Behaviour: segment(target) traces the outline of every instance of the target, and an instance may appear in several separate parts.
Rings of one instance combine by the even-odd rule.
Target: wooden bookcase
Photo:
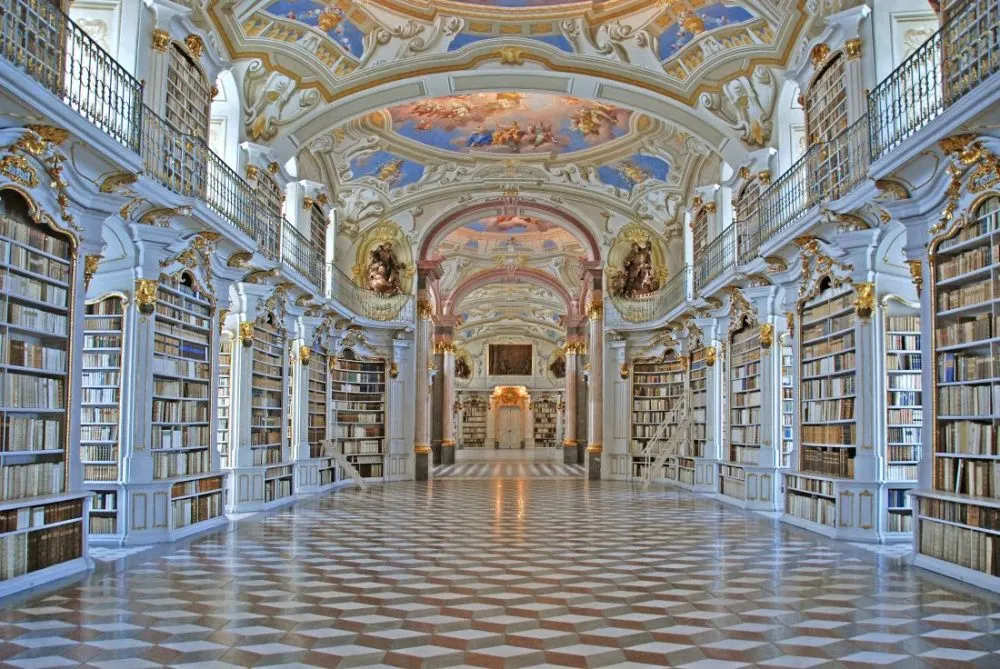
[[[909,491],[916,487],[923,435],[922,348],[921,324],[917,305],[909,306],[893,303],[885,315],[885,365],[886,449],[884,461],[885,498],[882,503],[885,512],[883,533],[890,538],[908,539],[912,534],[913,510]]]
[[[287,360],[288,354],[288,340],[284,329],[273,314],[268,314],[256,322],[252,347],[250,429],[250,444],[253,466],[266,466],[264,473],[264,504],[292,496],[294,485],[290,450],[285,435],[289,377]]]
[[[485,448],[487,432],[488,400],[482,394],[476,393],[470,396],[463,403],[461,430],[461,448]]]
[[[332,358],[332,372],[330,381],[334,407],[334,436],[343,449],[343,453],[364,478],[383,478],[386,447],[387,408],[386,399],[386,361],[379,358],[365,358],[346,348],[340,355]]]
[[[192,274],[182,272],[172,277],[161,276],[157,289],[155,308],[150,415],[150,446],[153,482],[167,483],[169,498],[169,527],[171,531],[187,529],[210,520],[221,519],[224,507],[223,496],[224,480],[213,457],[215,432],[212,427],[214,300],[199,287]]]
[[[559,445],[558,440],[558,397],[554,395],[543,395],[538,399],[532,401],[534,447],[539,448],[554,448]]]
[[[216,442],[221,461],[221,466],[225,468],[232,466],[231,423],[233,416],[233,390],[232,386],[233,338],[226,332],[220,338],[220,348],[218,362],[218,373]]]
[[[780,467],[785,468],[792,467],[792,456],[794,449],[794,429],[795,419],[794,396],[794,350],[789,341],[790,336],[787,332],[781,339],[781,438]]]
[[[730,337],[730,358],[728,363],[727,396],[728,414],[727,447],[719,467],[718,491],[721,495],[742,501],[746,499],[746,465],[760,465],[761,396],[761,348],[759,331],[751,322],[744,322],[741,326],[732,331]]]
[[[929,255],[931,267],[931,338],[929,343],[934,401],[924,403],[931,407],[930,458],[931,488],[916,491],[919,502],[915,531],[916,563],[992,590],[1000,590],[1000,447],[997,440],[1000,427],[1000,218],[1000,197],[992,196],[982,202],[967,220],[960,220],[948,234],[932,242]]]
[[[0,268],[4,306],[0,329],[4,367],[0,371],[3,399],[0,411],[5,429],[0,437],[0,585],[0,595],[23,589],[38,580],[67,575],[86,568],[85,492],[72,490],[70,443],[71,413],[79,410],[70,406],[75,354],[82,341],[75,336],[75,320],[81,308],[76,296],[77,255],[74,240],[63,232],[35,223],[28,203],[18,194],[3,189],[0,193]]]
[[[82,372],[80,453],[85,487],[93,492],[88,521],[89,538],[91,542],[118,541],[120,536],[119,513],[121,507],[120,470],[121,446],[121,392],[125,313],[125,298],[118,294],[88,302],[85,308]]]
[[[637,360],[633,362],[630,376],[631,398],[629,453],[631,457],[631,473],[633,477],[644,477],[651,461],[656,458],[656,452],[649,457],[642,454],[650,444],[657,451],[655,441],[662,423],[668,426],[659,433],[659,444],[664,446],[671,437],[675,426],[681,422],[686,382],[686,364],[674,350],[667,350],[659,360]],[[664,464],[661,472],[655,473],[653,477],[678,480],[678,457],[670,457]]]
[[[705,450],[707,438],[708,367],[706,361],[706,350],[703,345],[691,352],[690,375],[690,386],[692,401],[691,456],[698,458],[705,457]]]

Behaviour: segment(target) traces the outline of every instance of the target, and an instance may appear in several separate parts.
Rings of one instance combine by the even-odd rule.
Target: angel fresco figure
[[[465,357],[460,356],[455,358],[455,377],[462,379],[469,379],[472,375],[472,371]]]
[[[554,378],[561,379],[566,377],[566,358],[560,355],[555,358],[549,366],[549,370],[552,374]]]
[[[660,287],[660,283],[653,266],[652,255],[652,241],[633,242],[629,251],[623,263],[623,269],[614,279],[612,283],[612,289],[615,295],[627,299],[636,299],[657,291]]]
[[[371,250],[367,271],[368,288],[377,294],[383,296],[393,296],[402,292],[401,283],[401,273],[404,268],[394,255],[391,243],[385,242]]]

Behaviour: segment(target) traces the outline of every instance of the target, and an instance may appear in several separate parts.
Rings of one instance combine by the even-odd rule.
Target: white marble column
[[[577,413],[578,355],[581,347],[580,343],[572,342],[566,345],[566,362],[565,379],[566,383],[565,402],[565,427],[563,445],[563,463],[568,464],[578,464]]]
[[[442,420],[441,465],[455,464],[455,449],[456,443],[454,414],[455,400],[455,358],[456,348],[454,342],[448,341],[442,345],[442,381],[443,385],[442,400]]]
[[[589,359],[591,367],[588,397],[588,438],[586,463],[589,480],[597,480],[601,478],[601,467],[603,448],[603,368],[604,364],[603,321],[603,302],[595,297],[588,308],[589,326]]]
[[[428,368],[430,359],[431,333],[432,328],[430,304],[422,297],[417,306],[415,372],[415,393],[416,391],[414,430],[415,480],[428,480],[431,475],[431,458],[429,408]]]

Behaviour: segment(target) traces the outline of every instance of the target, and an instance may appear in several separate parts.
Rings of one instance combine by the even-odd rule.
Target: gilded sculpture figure
[[[377,294],[383,296],[392,296],[402,293],[401,276],[404,265],[398,261],[393,251],[392,245],[387,242],[379,245],[370,251],[367,269],[367,278],[368,288]]]
[[[631,247],[623,262],[623,269],[612,278],[612,293],[617,297],[628,299],[637,299],[655,292],[660,288],[660,282],[653,265],[653,248],[651,239],[641,242],[632,242]]]

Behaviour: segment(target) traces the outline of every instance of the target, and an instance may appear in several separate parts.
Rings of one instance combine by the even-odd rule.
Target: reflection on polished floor
[[[167,665],[201,669],[266,665],[315,666],[673,666],[707,669],[748,667],[997,666],[1000,662],[1000,599],[931,574],[680,491],[639,489],[618,482],[528,478],[485,480],[445,480],[342,491],[194,541],[163,555],[151,550],[131,557],[125,567],[103,567],[81,583],[3,606],[0,616],[0,662],[23,669],[78,666],[125,669]]]
[[[435,467],[433,476],[437,478],[547,478],[582,477],[585,473],[585,468],[581,465],[567,465],[563,464],[515,461],[511,462],[470,462]]]

